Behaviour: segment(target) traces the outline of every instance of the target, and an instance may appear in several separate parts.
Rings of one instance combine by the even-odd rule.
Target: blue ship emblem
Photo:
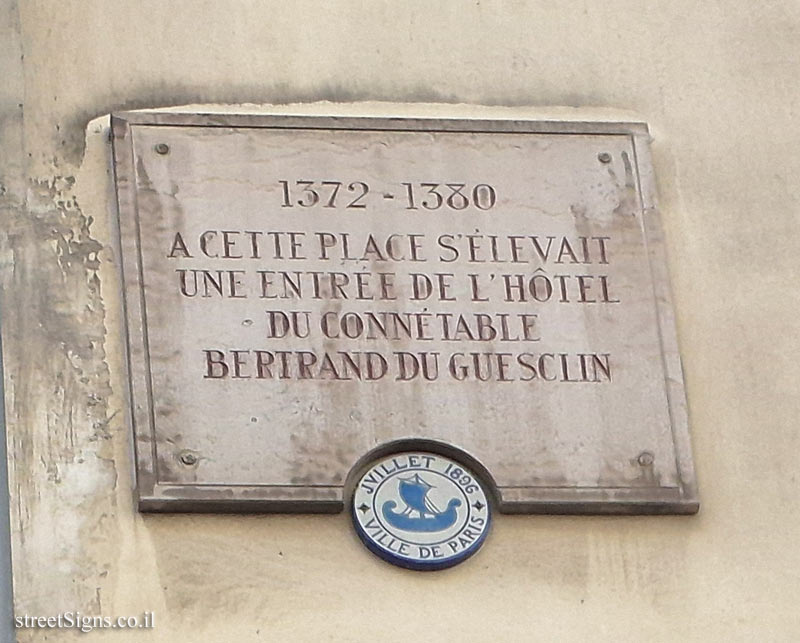
[[[394,511],[397,504],[393,499],[384,502],[381,509],[384,518],[391,525],[399,529],[415,532],[435,532],[444,530],[454,525],[458,518],[457,509],[462,503],[458,498],[453,498],[449,501],[445,510],[441,511],[427,495],[434,486],[425,481],[418,473],[411,477],[399,479],[399,494],[406,507],[400,512]]]

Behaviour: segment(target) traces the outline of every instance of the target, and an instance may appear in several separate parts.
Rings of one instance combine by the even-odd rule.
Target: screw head
[[[195,465],[198,461],[197,455],[189,451],[183,451],[179,456],[180,461],[185,465],[190,466]]]
[[[611,162],[612,161],[612,157],[610,153],[606,152],[603,152],[598,154],[598,160],[602,163],[607,164]]]
[[[648,451],[644,451],[638,456],[637,461],[640,466],[649,466],[653,464],[654,460],[654,454]]]
[[[155,150],[158,154],[165,155],[169,153],[169,146],[165,143],[159,143],[155,145]]]

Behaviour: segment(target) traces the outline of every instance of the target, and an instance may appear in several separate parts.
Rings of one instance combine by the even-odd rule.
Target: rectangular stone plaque
[[[476,120],[210,115],[136,112],[112,116],[127,331],[130,396],[140,509],[163,511],[337,511],[343,509],[353,472],[370,457],[402,447],[437,450],[470,458],[486,476],[501,511],[569,513],[692,513],[698,508],[688,433],[684,390],[645,123],[590,123]]]

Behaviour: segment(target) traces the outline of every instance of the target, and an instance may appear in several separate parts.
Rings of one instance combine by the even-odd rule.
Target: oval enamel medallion
[[[465,560],[480,548],[488,532],[491,518],[491,508],[482,482],[473,472],[459,462],[437,454],[420,452],[410,452],[391,455],[374,462],[359,479],[353,497],[352,515],[358,535],[370,550],[388,562],[407,568],[419,570],[433,570],[447,568]]]

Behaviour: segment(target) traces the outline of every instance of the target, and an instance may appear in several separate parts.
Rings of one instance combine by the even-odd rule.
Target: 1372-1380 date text
[[[399,183],[399,190],[372,191],[368,183],[361,181],[346,182],[329,180],[280,180],[281,196],[281,207],[286,208],[300,207],[304,208],[323,207],[321,208],[366,209],[375,198],[385,201],[399,201],[406,210],[433,210],[445,209],[460,211],[472,208],[483,211],[491,210],[497,203],[497,193],[494,187],[484,182],[472,185],[465,183],[405,182]]]

